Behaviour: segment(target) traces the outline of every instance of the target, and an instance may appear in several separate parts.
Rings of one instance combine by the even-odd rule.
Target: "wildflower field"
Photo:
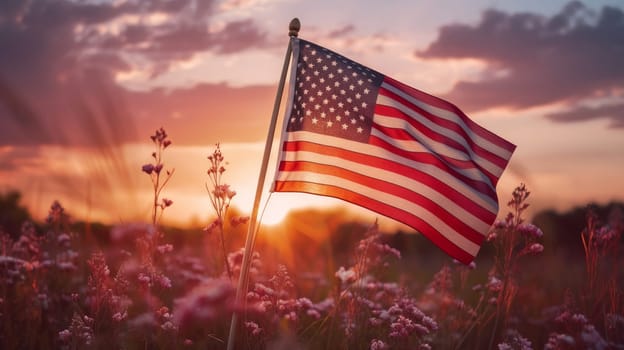
[[[212,205],[213,219],[202,228],[184,230],[159,224],[176,198],[165,198],[167,182],[176,174],[166,166],[163,155],[172,144],[163,128],[150,137],[155,149],[149,163],[136,171],[153,189],[152,213],[144,222],[109,225],[76,221],[60,202],[51,203],[46,222],[36,222],[19,203],[19,193],[7,193],[0,196],[0,349],[226,349],[232,313],[240,314],[234,349],[624,349],[624,318],[622,286],[622,205],[580,209],[574,220],[550,212],[537,214],[530,223],[525,212],[531,200],[529,189],[521,183],[507,198],[501,198],[502,219],[494,224],[475,262],[467,266],[453,261],[420,235],[401,232],[380,232],[376,222],[343,222],[329,213],[293,212],[290,217],[333,222],[328,236],[314,239],[295,228],[283,234],[288,250],[269,239],[271,228],[260,229],[251,259],[248,289],[243,302],[237,303],[235,297],[244,251],[243,244],[250,220],[229,207],[237,194],[226,182],[226,161],[218,145],[208,157],[206,191]]]

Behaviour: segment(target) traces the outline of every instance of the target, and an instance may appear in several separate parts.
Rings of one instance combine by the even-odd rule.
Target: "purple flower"
[[[163,164],[157,164],[153,169],[154,172],[158,174],[160,173],[163,167]]]
[[[146,164],[142,166],[142,171],[148,174],[151,174],[154,170],[154,165],[152,164]]]
[[[523,235],[527,237],[540,238],[543,236],[543,232],[536,226],[532,224],[528,223],[522,223],[524,224],[520,224],[517,228],[519,232]]]

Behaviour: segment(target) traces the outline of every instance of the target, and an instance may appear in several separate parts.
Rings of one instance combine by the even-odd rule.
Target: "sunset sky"
[[[208,159],[218,141],[228,164],[225,179],[238,193],[232,204],[247,212],[251,209],[263,149],[288,39],[288,25],[293,16],[301,19],[300,37],[317,43],[409,85],[455,103],[476,122],[518,146],[498,186],[502,211],[514,187],[525,182],[532,193],[533,212],[550,207],[562,210],[592,202],[624,201],[624,3],[620,0],[565,1],[425,0],[416,1],[190,0],[92,0],[0,1],[0,193],[16,188],[23,193],[23,200],[37,218],[44,217],[51,202],[56,198],[76,217],[121,222],[149,219],[151,182],[140,166],[151,161],[152,144],[149,136],[162,125],[174,143],[165,153],[165,169],[175,168],[175,174],[162,195],[175,201],[163,218],[173,223],[205,223],[211,211],[206,188]],[[276,220],[289,208],[346,206],[372,220],[377,216],[336,201],[305,194],[272,194],[266,221]],[[268,183],[275,167],[271,162]]]

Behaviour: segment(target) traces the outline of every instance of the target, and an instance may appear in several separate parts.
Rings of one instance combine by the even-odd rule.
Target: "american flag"
[[[272,190],[278,192],[303,192],[334,197],[353,203],[408,225],[427,237],[450,256],[468,265],[474,259],[498,212],[496,185],[514,150],[514,145],[476,124],[453,104],[410,87],[316,44],[295,38],[290,89],[279,158]]]

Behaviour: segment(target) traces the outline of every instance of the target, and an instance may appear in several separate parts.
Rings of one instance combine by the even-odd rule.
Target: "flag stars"
[[[365,142],[369,134],[372,121],[368,114],[372,112],[368,106],[373,105],[378,82],[371,86],[367,82],[374,72],[341,56],[311,44],[307,49],[301,45],[301,60],[298,64],[295,89],[295,97],[291,112],[290,124],[288,126],[288,131],[301,130],[307,130]]]

